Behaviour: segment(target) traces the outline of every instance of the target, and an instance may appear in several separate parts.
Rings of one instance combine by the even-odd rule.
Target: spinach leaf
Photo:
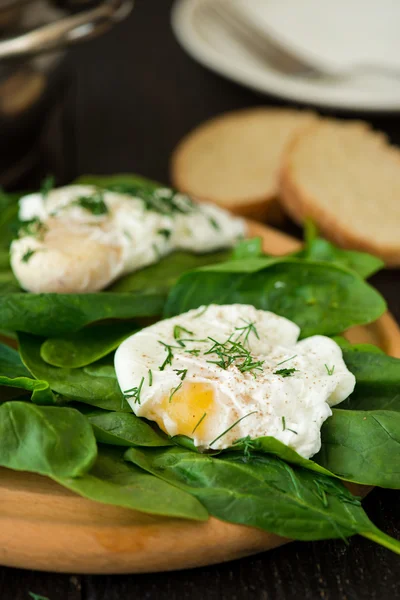
[[[259,236],[255,238],[247,239],[240,241],[233,250],[231,256],[232,260],[241,260],[250,258],[259,257],[263,256],[262,244],[262,240]]]
[[[315,238],[307,248],[299,252],[296,256],[305,260],[330,262],[345,267],[354,271],[361,277],[365,279],[369,277],[384,267],[383,261],[376,257],[367,253],[357,251],[340,249],[326,240],[321,238]]]
[[[337,247],[326,240],[318,237],[318,232],[314,223],[309,218],[305,224],[304,232],[305,244],[305,248],[295,255],[306,260],[331,262],[338,265],[343,266],[354,271],[360,276],[365,279],[384,267],[384,262],[372,255],[362,252],[342,249]]]
[[[221,454],[233,452],[243,452],[244,456],[250,460],[254,452],[261,453],[271,454],[291,464],[299,466],[328,476],[335,477],[333,473],[311,460],[305,458],[300,455],[293,449],[273,437],[267,436],[253,439],[247,438],[240,439],[232,446],[226,450],[222,451]]]
[[[88,420],[76,410],[71,408],[49,407],[39,406],[26,402],[12,401],[0,405],[0,437],[1,441],[0,458],[0,465],[11,469],[34,472],[54,478],[61,477],[75,477],[83,474],[91,467],[95,460],[97,453],[96,442]]]
[[[40,350],[43,339],[20,332],[19,337],[20,352],[22,360],[34,377],[47,382],[52,390],[59,393],[67,399],[92,405],[106,410],[131,411],[119,388],[113,365],[103,360],[79,369],[74,369],[54,367],[44,362],[40,355]]]
[[[57,479],[60,484],[81,495],[95,501],[137,510],[145,513],[203,521],[208,518],[208,513],[196,498],[172,485],[143,471],[136,467],[124,461],[121,451],[112,448],[100,447],[98,457],[90,472],[82,476],[74,478],[61,477]]]
[[[400,413],[382,410],[370,411],[333,409],[333,416],[326,420],[321,429],[322,446],[320,452],[312,458],[317,463],[341,477],[354,482],[388,488],[400,489]]]
[[[102,443],[111,445],[128,447],[133,446],[145,446],[156,447],[169,446],[174,444],[162,432],[158,432],[142,419],[133,414],[129,414],[120,412],[113,412],[96,410],[85,413],[92,427],[97,440]]]
[[[41,358],[50,365],[67,368],[79,368],[90,364],[106,356],[118,347],[122,341],[139,329],[132,323],[123,323],[112,323],[96,325],[85,328],[76,333],[66,334],[61,338],[50,338],[43,342],[40,351]]]
[[[96,186],[104,189],[108,189],[114,191],[119,191],[123,189],[143,189],[155,192],[159,187],[164,187],[163,184],[135,174],[127,174],[106,175],[83,175],[77,178],[74,183],[79,184]]]
[[[7,251],[10,244],[13,238],[16,235],[18,227],[18,201],[22,194],[16,193],[6,193],[1,190],[0,193],[0,248]]]
[[[188,271],[203,266],[222,262],[229,259],[231,253],[228,251],[217,252],[204,254],[194,254],[183,252],[176,252],[163,258],[157,263],[125,276],[118,280],[106,290],[109,292],[117,293],[130,292],[150,291],[167,292],[172,287],[181,275]]]
[[[162,313],[165,297],[165,293],[150,293],[144,292],[132,294],[127,293],[117,294],[109,294],[104,292],[83,294],[55,294],[7,293],[0,289],[0,329],[25,332],[50,337],[60,336],[66,333],[75,332],[90,323],[106,319],[132,319],[138,317],[155,316]]]
[[[44,404],[55,404],[55,399],[47,382],[38,380],[32,378],[30,373],[22,362],[18,351],[5,345],[0,343],[0,386],[3,386],[20,389],[32,392],[32,401]],[[10,394],[6,393],[2,393],[2,397],[0,397],[0,402],[10,399]]]
[[[356,386],[352,395],[344,402],[340,404],[340,409],[365,410],[387,410],[400,412],[400,359],[388,356],[373,347],[367,345],[343,349],[343,356],[348,369],[356,376]]]
[[[204,505],[211,515],[226,521],[257,527],[287,537],[300,540],[316,540],[330,538],[344,538],[358,533],[400,553],[400,543],[381,532],[370,522],[357,499],[337,480],[297,467],[292,467],[283,461],[271,455],[253,455],[250,461],[240,455],[218,458],[199,454],[177,447],[162,450],[131,448],[125,453],[125,458],[147,471],[194,495]]]
[[[212,303],[223,304],[237,303],[251,304],[260,309],[269,310],[292,320],[300,326],[302,337],[318,334],[335,335],[356,324],[363,324],[376,320],[384,311],[386,307],[385,302],[379,293],[352,272],[329,263],[305,262],[294,258],[280,259],[257,258],[241,261],[239,260],[203,268],[193,271],[182,276],[170,292],[164,311],[166,318],[194,308]]]

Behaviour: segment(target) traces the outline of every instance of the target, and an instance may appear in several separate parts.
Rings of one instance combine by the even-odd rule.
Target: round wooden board
[[[182,569],[226,561],[276,547],[290,541],[253,528],[225,523],[213,518],[204,523],[197,523],[185,520],[156,517],[130,510],[98,503],[82,498],[43,477],[0,468],[0,565],[49,571],[84,573],[135,573]],[[369,342],[381,346],[387,353],[400,357],[400,330],[391,316],[387,314],[369,327],[358,327],[348,332],[347,337],[353,342]],[[277,255],[294,251],[301,246],[297,240],[261,224],[249,222],[249,235],[263,237],[264,251]],[[369,489],[353,485],[356,494],[365,494]]]

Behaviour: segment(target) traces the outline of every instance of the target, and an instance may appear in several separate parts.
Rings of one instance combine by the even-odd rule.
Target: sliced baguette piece
[[[373,130],[367,123],[359,121],[339,121],[331,119],[321,119],[293,139],[284,156],[280,178],[280,197],[283,207],[296,222],[302,224],[307,217],[313,220],[323,235],[342,247],[370,252],[380,257],[390,266],[400,266],[400,148],[390,145],[384,133]]]
[[[226,113],[203,123],[185,137],[179,144],[172,155],[171,168],[171,179],[177,189],[198,199],[213,202],[237,214],[260,219],[277,209],[274,205],[278,190],[279,169],[283,153],[292,137],[301,130],[310,125],[316,118],[312,112],[269,108],[255,108]]]

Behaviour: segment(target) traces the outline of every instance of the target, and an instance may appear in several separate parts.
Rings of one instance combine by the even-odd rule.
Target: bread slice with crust
[[[272,208],[278,192],[278,179],[281,160],[284,152],[293,135],[311,124],[317,118],[310,112],[285,109],[253,108],[223,114],[200,125],[182,140],[173,153],[171,164],[171,179],[176,188],[199,199],[214,202],[235,213],[255,218],[265,217]]]
[[[342,247],[366,251],[381,257],[389,266],[400,266],[400,148],[390,145],[385,135],[372,129],[367,123],[356,121],[339,121],[331,119],[321,119],[295,137],[288,147],[282,162],[280,178],[280,198],[284,208],[294,220],[301,224],[307,218],[313,220],[323,235]]]

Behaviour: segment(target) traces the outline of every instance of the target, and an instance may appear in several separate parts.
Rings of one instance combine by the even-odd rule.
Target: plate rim
[[[206,67],[224,77],[264,95],[273,95],[293,102],[342,111],[353,111],[383,113],[391,113],[400,112],[400,99],[374,100],[376,99],[363,100],[357,97],[335,100],[335,95],[331,89],[322,89],[315,88],[315,94],[303,87],[303,83],[288,75],[279,75],[266,70],[268,84],[264,85],[257,80],[257,75],[243,70],[211,47],[203,43],[191,24],[194,12],[198,6],[203,0],[175,0],[171,11],[170,20],[172,29],[177,40],[181,46],[192,58]]]

